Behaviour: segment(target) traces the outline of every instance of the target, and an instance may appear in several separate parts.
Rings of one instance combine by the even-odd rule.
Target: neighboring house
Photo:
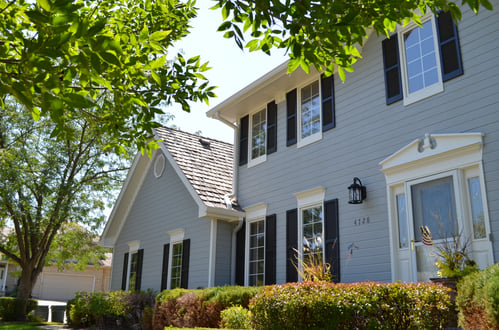
[[[231,283],[231,269],[234,257],[231,247],[235,238],[235,230],[241,223],[244,214],[232,202],[232,178],[233,148],[230,144],[167,128],[158,128],[157,133],[161,148],[154,151],[151,160],[145,155],[137,155],[100,240],[102,245],[112,247],[114,255],[112,271],[111,290],[148,289],[158,290],[180,287],[191,288],[206,287]]]
[[[111,271],[112,254],[108,253],[105,260],[102,260],[97,268],[93,265],[87,265],[84,271],[77,271],[69,269],[59,271],[56,266],[46,266],[38,277],[32,292],[32,297],[36,299],[44,300],[65,301],[74,298],[75,293],[79,291],[91,292],[104,291],[108,291]],[[20,271],[18,265],[4,261],[0,263],[0,296],[7,295],[16,289],[18,274]]]
[[[499,63],[499,0],[493,0],[495,11],[482,11],[477,15],[464,6],[462,19],[456,27],[448,14],[426,15],[422,21],[422,28],[412,24],[397,29],[390,39],[372,34],[361,50],[362,57],[343,83],[337,76],[324,77],[316,73],[306,74],[299,69],[288,75],[286,64],[275,69],[209,111],[208,116],[223,121],[235,129],[234,171],[224,191],[213,195],[218,204],[212,207],[224,212],[206,212],[207,205],[197,184],[218,178],[218,163],[201,169],[196,157],[206,158],[205,148],[194,144],[198,139],[174,130],[160,129],[157,136],[166,140],[151,160],[138,156],[101,239],[104,244],[115,248],[111,289],[127,288],[146,289],[172,288],[175,269],[188,270],[187,281],[179,284],[191,288],[233,283],[251,286],[300,280],[292,261],[296,251],[307,254],[305,242],[324,241],[315,247],[331,265],[334,281],[350,282],[366,280],[385,281],[425,281],[436,275],[432,248],[424,244],[420,228],[427,225],[435,243],[457,232],[471,240],[472,256],[482,269],[499,260]],[[233,194],[244,213],[223,203],[225,194]],[[190,239],[190,253],[181,257],[180,249],[174,246]],[[365,196],[349,196],[349,187],[365,186]],[[185,257],[190,263],[180,265]]]

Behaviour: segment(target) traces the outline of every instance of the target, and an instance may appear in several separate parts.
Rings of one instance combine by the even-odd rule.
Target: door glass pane
[[[480,239],[486,237],[485,223],[483,206],[479,177],[474,177],[469,179],[468,180],[468,187],[471,206],[471,210],[473,225],[474,239]]]
[[[408,232],[407,219],[407,212],[406,205],[405,194],[400,194],[396,196],[397,202],[398,225],[399,233],[399,248],[408,248],[409,246]]]
[[[426,226],[428,227],[434,240],[442,239],[451,237],[458,233],[458,226],[457,222],[455,200],[454,195],[453,178],[450,176],[439,179],[414,185],[411,187],[414,224],[414,233],[416,242],[421,242],[422,238],[421,227]]]

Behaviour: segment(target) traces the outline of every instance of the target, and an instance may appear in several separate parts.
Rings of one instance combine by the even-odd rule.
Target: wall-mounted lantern
[[[366,187],[363,186],[359,178],[355,177],[354,176],[353,183],[348,187],[349,193],[349,199],[348,203],[353,204],[361,204],[366,198]]]

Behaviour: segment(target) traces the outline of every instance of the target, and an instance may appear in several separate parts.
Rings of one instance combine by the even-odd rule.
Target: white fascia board
[[[124,221],[128,215],[130,208],[133,203],[129,203],[124,216],[118,219],[117,217],[117,213],[125,196],[129,193],[132,194],[131,202],[135,200],[136,196],[142,185],[145,175],[149,168],[151,163],[148,159],[144,159],[141,153],[137,153],[135,157],[132,165],[128,172],[127,177],[113,208],[99,241],[99,245],[106,247],[113,247],[120,232],[123,226]],[[132,180],[136,175],[141,175],[140,181],[140,185],[129,186]],[[119,228],[114,236],[110,236],[109,231],[113,225],[117,225]],[[148,163],[142,171],[138,172],[141,161],[148,161]]]
[[[216,207],[210,207],[204,206],[204,208],[199,210],[199,217],[209,219],[217,219],[226,221],[231,222],[235,222],[241,220],[244,216],[244,212],[239,211],[235,210],[224,209]]]

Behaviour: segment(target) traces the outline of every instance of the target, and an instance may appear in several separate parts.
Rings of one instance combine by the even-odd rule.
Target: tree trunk
[[[30,299],[33,288],[39,273],[36,271],[34,266],[30,265],[26,265],[25,267],[22,267],[21,276],[19,280],[17,296],[18,300],[16,304],[16,321],[26,321],[27,315],[29,311],[27,311],[28,301]]]

